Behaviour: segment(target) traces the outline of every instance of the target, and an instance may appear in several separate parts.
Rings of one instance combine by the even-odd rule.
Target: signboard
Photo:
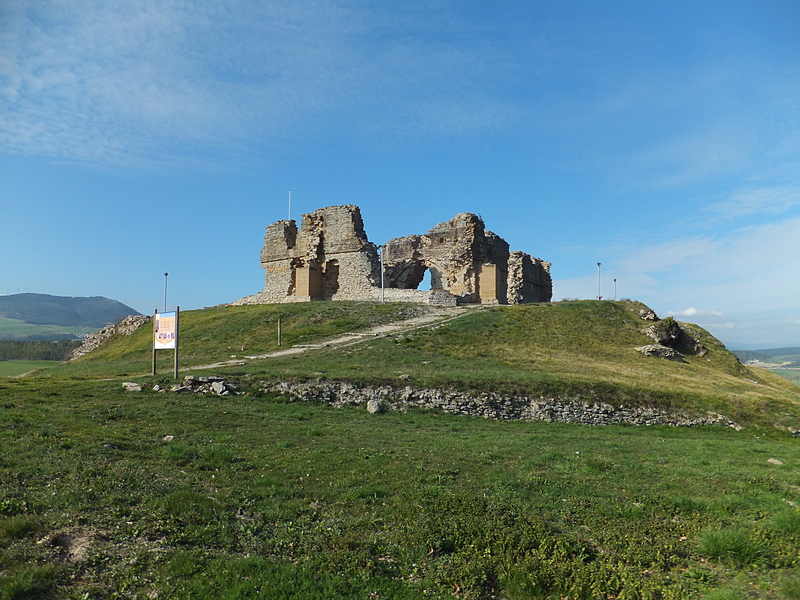
[[[177,349],[177,316],[176,312],[155,313],[154,330],[154,350],[161,349]]]

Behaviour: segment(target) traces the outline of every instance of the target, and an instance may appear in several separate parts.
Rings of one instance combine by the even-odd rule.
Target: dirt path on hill
[[[300,344],[284,349],[262,354],[247,356],[209,364],[183,367],[180,371],[214,369],[223,367],[243,365],[253,361],[298,354],[320,349],[338,347],[348,347],[378,338],[395,336],[407,333],[414,330],[434,327],[455,319],[471,311],[480,310],[480,307],[439,307],[426,314],[380,325],[364,330],[346,333],[334,338],[329,339],[313,344]]]

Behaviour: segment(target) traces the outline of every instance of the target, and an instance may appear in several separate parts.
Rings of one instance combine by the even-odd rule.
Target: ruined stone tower
[[[317,300],[379,300],[383,294],[390,301],[412,301],[439,304],[475,303],[492,304],[513,304],[550,301],[552,293],[550,264],[519,251],[510,252],[507,242],[485,228],[483,221],[472,213],[461,213],[450,220],[437,225],[426,234],[398,238],[388,241],[384,250],[384,292],[381,291],[381,267],[377,246],[367,240],[359,207],[351,205],[325,207],[304,216],[299,231],[294,220],[277,221],[266,228],[260,264],[265,271],[265,287],[263,291],[238,301],[233,304],[275,303]],[[417,290],[424,278],[426,271],[430,271],[431,291]]]

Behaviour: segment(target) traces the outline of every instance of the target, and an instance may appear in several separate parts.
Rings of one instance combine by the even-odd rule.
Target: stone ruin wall
[[[520,251],[509,252],[508,243],[485,228],[483,221],[472,213],[463,213],[434,227],[427,234],[402,237],[388,241],[384,250],[384,289],[381,291],[381,264],[377,246],[368,241],[359,207],[351,205],[325,207],[304,216],[299,230],[294,220],[282,220],[267,226],[261,257],[261,265],[265,272],[265,287],[261,292],[237,301],[232,304],[278,303],[317,300],[369,300],[406,301],[451,305],[462,303],[513,304],[550,301],[552,294],[550,264]],[[431,291],[417,290],[427,270],[431,275]]]
[[[282,220],[267,226],[261,256],[261,265],[265,272],[265,289],[256,295],[258,303],[274,303],[320,299],[357,300],[370,296],[375,286],[380,286],[380,277],[377,247],[368,241],[359,210],[353,206],[324,208],[305,215],[299,231],[294,220]]]

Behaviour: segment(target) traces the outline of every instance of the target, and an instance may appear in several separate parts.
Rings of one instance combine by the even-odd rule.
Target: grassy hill
[[[91,332],[118,321],[126,316],[140,314],[135,310],[117,301],[102,297],[67,297],[30,293],[0,296],[0,339],[59,339],[66,336],[73,337],[78,334]]]
[[[300,380],[316,377],[371,383],[493,391],[534,396],[572,397],[628,406],[644,405],[699,411],[718,411],[736,420],[798,427],[800,420],[800,388],[765,370],[744,366],[712,336],[694,324],[683,327],[709,351],[704,356],[685,354],[682,362],[644,356],[634,348],[653,342],[640,330],[652,324],[638,317],[641,304],[633,302],[587,301],[478,309],[435,328],[416,330],[406,335],[378,338],[347,349],[323,348],[306,354],[249,361],[244,365],[217,369],[213,372],[268,380],[281,379]],[[346,332],[430,310],[419,306],[349,303],[312,303],[308,304],[226,307],[186,312],[181,315],[181,364],[187,368],[227,360],[233,355],[254,355],[277,350],[277,320],[281,319],[284,345],[309,344]],[[105,376],[144,376],[150,372],[152,356],[152,329],[149,324],[128,338],[115,339],[89,356],[54,371],[54,375]],[[170,369],[171,353],[160,353],[161,371]]]
[[[800,488],[798,478],[800,440],[773,426],[799,423],[798,388],[766,371],[743,366],[704,330],[685,325],[709,351],[703,356],[687,353],[683,363],[645,356],[631,348],[648,343],[636,303],[592,302],[477,309],[439,325],[384,337],[368,336],[355,345],[322,347],[300,354],[259,359],[211,370],[202,365],[277,350],[277,321],[281,319],[283,346],[310,344],[431,310],[419,306],[335,303],[219,308],[182,313],[181,344],[190,374],[222,373],[241,382],[243,394],[223,396],[153,391],[123,392],[122,378],[149,384],[169,382],[170,351],[162,352],[161,375],[150,377],[152,327],[115,339],[87,357],[28,378],[0,380],[0,598],[91,599],[151,598],[220,599],[290,598],[299,600],[460,598],[465,599],[800,600]],[[736,412],[746,429],[607,426],[594,427],[557,423],[496,421],[419,410],[372,415],[359,408],[290,401],[260,390],[259,380],[339,378],[357,382],[559,394],[620,402]]]
[[[778,348],[754,350],[735,350],[734,353],[742,362],[754,360],[763,362],[780,364],[786,362],[796,362],[800,363],[800,347],[785,347],[783,348]]]

